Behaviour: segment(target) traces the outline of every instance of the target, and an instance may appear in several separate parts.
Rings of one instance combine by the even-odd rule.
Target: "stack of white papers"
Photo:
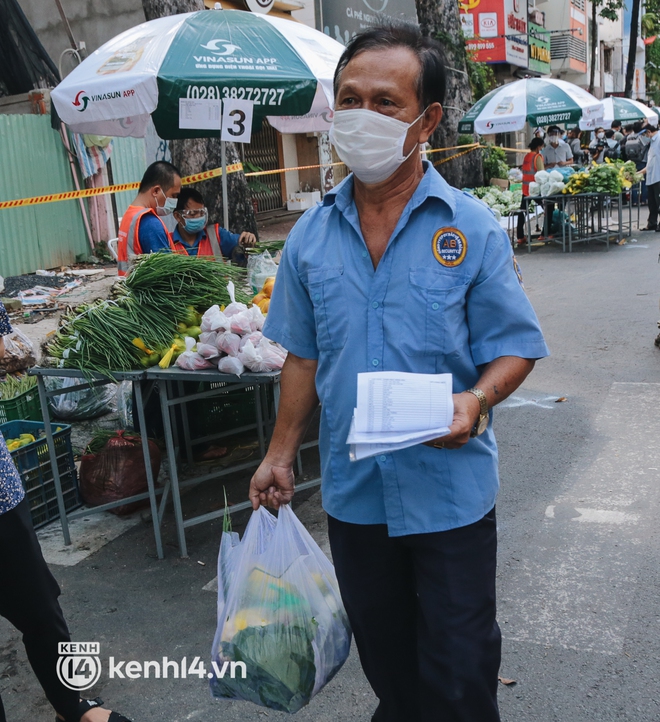
[[[374,372],[357,374],[357,403],[346,443],[351,445],[350,458],[354,461],[380,454],[402,449],[449,434],[449,428],[453,419],[452,374],[420,374],[400,372]]]

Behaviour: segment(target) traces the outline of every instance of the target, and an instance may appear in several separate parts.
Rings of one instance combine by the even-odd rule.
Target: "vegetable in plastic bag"
[[[198,339],[198,343],[211,345],[215,346],[217,337],[217,331],[210,331],[208,332],[202,332]]]
[[[196,343],[195,339],[187,336],[185,339],[186,350],[179,355],[176,361],[176,365],[180,368],[187,370],[196,370],[208,368],[213,368],[214,364],[211,363],[204,357],[193,349]],[[217,350],[213,348],[216,352],[217,355]]]
[[[256,347],[259,343],[263,337],[262,331],[255,331],[243,337],[240,341],[239,350],[242,351],[246,343],[249,341]]]
[[[106,384],[106,385],[65,393],[48,398],[48,404],[55,418],[74,421],[93,419],[113,411],[118,387],[114,384]],[[80,385],[80,379],[69,377],[58,377],[48,376],[43,378],[47,391],[58,390]]]
[[[247,312],[246,312],[249,318],[251,331],[261,331],[265,322],[265,317],[260,307],[255,304],[250,307]]]
[[[231,300],[231,303],[225,308],[224,313],[228,318],[230,318],[235,315],[248,310],[247,305],[235,301],[235,289],[234,285],[231,280],[227,285],[227,290]]]
[[[18,329],[14,329],[10,334],[4,336],[5,352],[4,357],[0,359],[0,368],[2,368],[8,373],[14,373],[18,371],[22,371],[35,365],[36,361],[34,346],[28,337]]]
[[[221,358],[218,364],[218,370],[223,373],[231,374],[240,376],[245,370],[243,363],[235,356],[226,356]]]
[[[219,357],[221,352],[218,349],[216,344],[197,343],[197,353],[201,356],[206,359],[214,359]]]
[[[257,373],[269,372],[281,369],[283,365],[285,358],[282,353],[275,349],[275,345],[263,337],[256,348],[251,341],[247,341],[242,350],[238,355],[239,360],[250,370]]]
[[[230,331],[226,331],[217,335],[216,346],[218,350],[230,356],[237,356],[240,348],[240,336]]]
[[[206,333],[219,330],[223,331],[229,329],[229,321],[226,315],[220,310],[218,305],[211,306],[203,315],[200,327],[203,334]]]
[[[251,315],[249,315],[249,311],[247,309],[243,312],[238,313],[230,317],[231,324],[230,329],[232,332],[241,336],[249,333],[254,330],[251,324]]]
[[[216,674],[210,683],[213,697],[246,700],[276,710],[295,713],[308,703],[334,676],[347,659],[350,650],[351,632],[332,565],[287,504],[280,508],[277,519],[262,506],[253,513],[241,541],[234,532],[223,532],[218,563],[218,625],[212,649],[214,671],[223,669],[225,662],[243,662],[247,673],[243,677],[238,664],[233,678]]]

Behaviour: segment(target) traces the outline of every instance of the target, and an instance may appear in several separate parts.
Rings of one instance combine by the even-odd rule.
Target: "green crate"
[[[10,421],[20,420],[39,421],[43,419],[40,404],[37,386],[13,398],[0,400],[0,424]]]

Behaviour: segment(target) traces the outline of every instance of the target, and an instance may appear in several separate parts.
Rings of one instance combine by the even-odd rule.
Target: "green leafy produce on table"
[[[494,186],[473,188],[466,191],[481,200],[493,210],[498,218],[502,216],[508,216],[520,209],[522,198],[522,190],[517,190],[513,191],[507,190],[502,190]]]
[[[48,354],[56,359],[60,368],[73,368],[110,375],[112,371],[126,371],[157,366],[167,369],[186,348],[184,338],[198,333],[202,313],[212,306],[229,304],[228,282],[232,281],[236,288],[236,300],[247,303],[250,299],[245,269],[221,263],[211,259],[173,254],[156,253],[140,257],[113,300],[100,300],[78,308],[64,317],[53,341],[48,345]]]

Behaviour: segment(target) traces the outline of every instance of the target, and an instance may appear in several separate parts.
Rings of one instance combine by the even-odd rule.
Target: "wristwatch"
[[[470,388],[465,391],[465,393],[471,393],[479,400],[480,408],[480,413],[477,421],[471,432],[470,436],[475,437],[481,435],[487,428],[489,421],[489,412],[487,399],[485,393],[481,390],[477,388]]]

